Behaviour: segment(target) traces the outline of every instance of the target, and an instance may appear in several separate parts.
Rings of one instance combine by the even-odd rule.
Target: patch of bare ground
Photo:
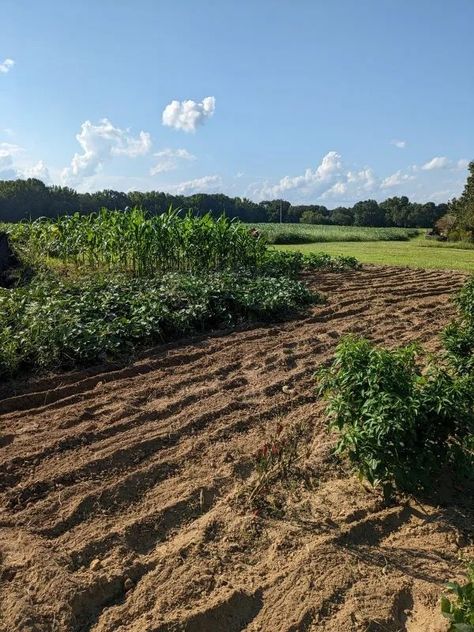
[[[447,629],[438,612],[438,601],[443,581],[461,576],[460,555],[472,556],[473,499],[463,498],[441,504],[412,502],[386,507],[377,496],[368,492],[333,459],[320,403],[314,393],[313,371],[330,360],[339,337],[351,331],[393,346],[417,340],[436,352],[439,332],[453,314],[451,297],[466,278],[459,272],[368,267],[345,274],[316,274],[307,279],[329,299],[298,320],[156,348],[130,366],[89,370],[37,381],[0,400],[0,629],[9,632],[228,632],[379,631],[440,632]],[[284,432],[303,420],[307,446],[301,450],[298,467],[303,475],[277,487],[265,501],[276,510],[255,515],[244,503],[255,483],[254,454],[281,423]]]

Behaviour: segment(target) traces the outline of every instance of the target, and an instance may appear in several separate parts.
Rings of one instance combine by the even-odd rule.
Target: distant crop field
[[[270,244],[293,244],[339,242],[399,241],[406,241],[421,234],[419,229],[405,228],[385,228],[302,224],[287,223],[283,224],[275,223],[261,223],[252,225],[264,235]]]
[[[439,269],[462,270],[474,273],[474,249],[465,246],[465,242],[461,242],[461,246],[456,247],[456,243],[438,242],[428,241],[421,236],[408,241],[376,242],[338,242],[318,244],[296,244],[280,245],[279,249],[290,251],[299,251],[306,254],[323,252],[332,256],[356,257],[360,262],[380,265],[401,266],[431,269]]]

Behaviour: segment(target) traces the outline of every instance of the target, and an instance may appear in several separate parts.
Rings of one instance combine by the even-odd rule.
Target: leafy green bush
[[[331,427],[340,433],[336,451],[346,455],[361,477],[374,486],[381,486],[388,497],[397,489],[407,492],[414,492],[428,488],[444,466],[470,463],[464,470],[469,471],[474,465],[468,446],[474,432],[474,377],[467,375],[458,376],[442,367],[429,365],[422,373],[417,362],[417,350],[414,346],[391,350],[378,347],[363,339],[346,338],[338,346],[332,367],[319,372],[320,390],[329,400],[327,409]]]
[[[459,372],[466,373],[474,373],[474,277],[472,277],[464,286],[456,297],[456,301],[459,311],[459,318],[451,323],[446,329],[443,334],[443,341],[450,361]]]
[[[131,351],[137,346],[157,342],[177,336],[215,327],[229,326],[249,320],[273,318],[290,313],[320,299],[301,283],[286,277],[280,278],[262,277],[241,273],[213,273],[205,276],[169,274],[157,279],[119,277],[86,279],[70,283],[53,279],[36,280],[27,286],[10,290],[0,289],[0,375],[10,375],[24,368],[67,367],[110,359]]]
[[[443,614],[451,623],[449,632],[474,632],[474,563],[469,563],[467,570],[467,584],[461,585],[456,582],[447,583],[447,587],[454,597],[452,600],[445,596],[441,597],[441,610]]]

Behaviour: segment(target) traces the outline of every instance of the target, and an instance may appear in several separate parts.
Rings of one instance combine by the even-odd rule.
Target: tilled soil
[[[417,340],[436,352],[439,332],[454,313],[450,298],[466,278],[461,272],[368,267],[345,274],[317,274],[307,279],[329,299],[297,320],[155,348],[127,368],[104,368],[40,380],[0,402],[0,629],[10,632],[134,632],[341,631],[364,630],[430,632],[445,630],[438,603],[444,580],[462,577],[461,556],[474,557],[472,499],[464,498],[433,502],[409,500],[389,507],[360,484],[330,453],[334,438],[327,433],[322,404],[315,395],[313,372],[330,360],[340,335],[353,332],[393,346]],[[306,444],[300,447],[298,468],[302,475],[277,484],[277,497],[266,490],[269,511],[254,511],[248,500],[256,488],[255,451],[282,427],[285,432],[304,421]]]

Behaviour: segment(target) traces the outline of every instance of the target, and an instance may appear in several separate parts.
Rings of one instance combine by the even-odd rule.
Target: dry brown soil
[[[409,500],[385,507],[379,496],[366,490],[331,454],[333,439],[327,432],[320,402],[314,394],[313,371],[329,360],[339,337],[351,331],[391,345],[419,340],[435,351],[438,333],[454,312],[449,299],[466,278],[459,272],[370,267],[346,274],[317,274],[309,280],[329,301],[296,320],[154,348],[127,368],[103,368],[45,379],[19,387],[5,386],[0,408],[0,630],[30,632],[125,632],[350,631],[354,630],[431,632],[447,629],[437,610],[444,580],[463,577],[459,556],[473,557],[471,499],[463,497],[436,502]],[[254,512],[247,502],[257,481],[253,454],[282,424],[284,433],[303,420],[307,439],[296,464],[300,473],[263,492],[268,509]]]

